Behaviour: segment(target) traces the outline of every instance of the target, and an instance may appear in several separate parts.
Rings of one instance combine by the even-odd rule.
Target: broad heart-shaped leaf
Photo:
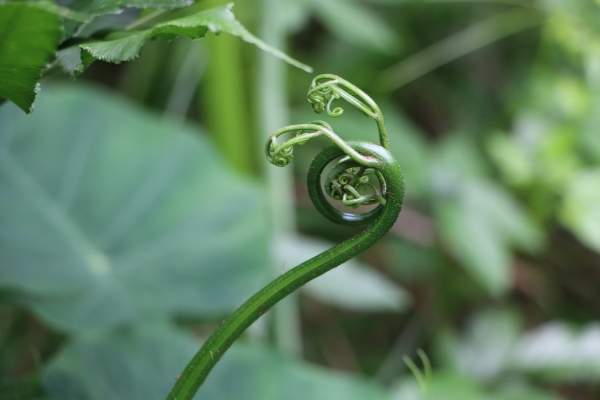
[[[45,386],[53,399],[94,400],[161,400],[165,398],[181,372],[200,346],[198,341],[172,328],[154,326],[154,327],[115,333],[100,339],[81,339],[69,345],[51,362],[43,380]],[[225,354],[194,398],[218,400],[390,400],[383,389],[365,380],[348,374],[344,374],[309,365],[301,361],[285,357],[261,346],[237,343]]]
[[[61,329],[80,331],[104,328],[150,314],[173,313],[216,317],[230,312],[265,283],[268,241],[262,197],[256,185],[233,174],[215,154],[215,150],[200,133],[140,110],[120,99],[95,89],[80,87],[47,89],[40,97],[40,110],[33,116],[19,115],[15,107],[0,108],[0,286],[14,290],[47,321]]]
[[[27,113],[31,113],[33,109],[33,104],[38,88],[38,81],[41,76],[42,68],[48,63],[55,52],[61,37],[61,18],[52,4],[28,2],[0,3],[0,96],[12,101]]]
[[[305,285],[302,290],[311,296],[327,304],[358,311],[368,312],[399,311],[406,309],[411,303],[410,295],[403,289],[392,282],[376,270],[364,265],[356,259],[352,259]],[[299,236],[285,236],[278,239],[275,245],[277,262],[289,269],[335,246],[325,241]]]
[[[161,23],[150,29],[130,32],[116,32],[110,35],[103,41],[80,44],[79,47],[87,52],[97,59],[114,63],[132,60],[138,57],[141,49],[146,41],[157,38],[172,39],[178,36],[184,36],[195,39],[204,37],[209,30],[217,34],[224,32],[237,36],[244,40],[305,71],[312,72],[311,68],[293,59],[282,52],[268,45],[253,35],[235,19],[232,9],[232,4],[204,11],[185,17]],[[78,71],[85,67],[84,62],[80,60],[70,59],[61,64],[66,72]],[[71,52],[70,57],[76,57],[77,53]],[[67,69],[64,64],[71,65]]]

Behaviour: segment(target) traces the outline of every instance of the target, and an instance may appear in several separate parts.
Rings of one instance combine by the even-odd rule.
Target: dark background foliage
[[[293,165],[281,170],[264,163],[262,143],[271,132],[286,124],[326,119],[343,138],[376,139],[375,124],[348,107],[339,120],[313,114],[304,96],[313,76],[249,45],[255,36],[321,72],[338,74],[372,95],[386,115],[392,150],[406,174],[407,197],[404,210],[389,236],[362,256],[311,283],[257,322],[216,368],[197,398],[216,399],[364,399],[413,400],[426,398],[402,358],[407,355],[423,368],[415,353],[422,347],[434,366],[428,392],[430,400],[596,399],[600,397],[600,141],[596,123],[600,109],[600,4],[593,0],[326,0],[239,1],[233,9],[247,31],[227,13],[222,35],[197,13],[224,4],[214,1],[168,3],[116,1],[39,3],[30,18],[43,18],[49,32],[17,32],[22,50],[41,45],[50,51],[18,61],[44,71],[32,116],[8,102],[0,108],[0,399],[162,399],[206,335],[234,308],[273,277],[356,232],[329,223],[310,205],[304,182],[307,165],[325,141],[310,143],[296,150]],[[140,55],[115,54],[109,41],[135,36],[145,31]],[[13,99],[10,85],[0,86],[0,94],[28,111],[37,78],[34,74],[27,93]],[[0,44],[0,77],[14,65],[2,60],[19,57]],[[173,23],[180,18],[196,18],[190,26]],[[117,64],[93,60],[128,61]]]

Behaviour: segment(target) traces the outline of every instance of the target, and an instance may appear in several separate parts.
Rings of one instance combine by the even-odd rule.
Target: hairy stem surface
[[[284,166],[291,160],[292,146],[316,136],[323,135],[328,137],[335,143],[323,149],[315,158],[308,171],[307,183],[310,197],[319,212],[332,221],[352,226],[359,225],[370,225],[364,231],[286,272],[251,297],[220,325],[207,340],[182,373],[166,400],[191,400],[214,366],[233,343],[249,326],[279,301],[308,282],[363,252],[381,239],[393,226],[401,210],[404,196],[404,183],[402,173],[396,161],[388,150],[387,136],[383,124],[383,117],[374,102],[359,89],[338,77],[330,75],[323,75],[314,79],[308,98],[317,113],[326,109],[334,116],[339,116],[344,111],[338,108],[330,112],[329,107],[332,101],[341,98],[360,109],[368,116],[376,120],[382,145],[361,141],[342,141],[327,124],[317,121],[311,124],[297,125],[280,130],[273,134],[267,143],[266,154],[270,161],[279,166]],[[325,169],[331,163],[338,164],[329,173],[325,182],[340,192],[346,203],[354,206],[379,204],[375,209],[357,214],[339,211],[329,203],[323,192],[322,176]],[[365,176],[368,169],[377,172],[373,175],[379,182],[381,193],[371,184],[367,184]],[[279,135],[292,131],[299,131],[297,136],[279,146],[276,141]],[[319,83],[319,79],[326,79],[327,83]],[[331,196],[331,187],[325,191]],[[369,189],[377,193],[366,193]]]

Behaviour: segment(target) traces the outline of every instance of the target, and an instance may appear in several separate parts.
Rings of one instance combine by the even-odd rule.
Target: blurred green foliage
[[[196,398],[212,399],[358,399],[423,400],[420,388],[401,358],[423,348],[434,365],[429,400],[594,400],[600,396],[600,138],[600,2],[593,0],[281,0],[237,3],[235,17],[273,46],[287,43],[287,52],[321,73],[337,73],[373,95],[386,114],[392,149],[406,176],[407,202],[398,222],[386,239],[361,257],[306,287],[286,312],[266,314],[225,357]],[[141,20],[143,30],[224,4],[218,1],[174,4],[183,9],[152,14],[166,4],[145,2],[151,9],[111,14],[134,1],[87,2],[61,1],[36,5],[49,25],[57,13],[65,18],[58,63],[79,78],[74,83],[49,68],[32,117],[10,104],[0,107],[0,399],[162,399],[203,338],[223,317],[274,276],[354,233],[326,222],[314,211],[305,191],[305,171],[320,142],[306,144],[295,153],[295,215],[299,236],[273,229],[272,216],[290,209],[271,204],[267,193],[287,190],[287,184],[266,178],[270,172],[262,164],[262,132],[255,127],[270,115],[260,105],[277,98],[277,120],[282,123],[326,119],[344,138],[375,139],[373,125],[349,108],[339,120],[307,113],[305,93],[312,76],[293,68],[274,70],[249,46],[232,46],[218,36],[192,42],[186,38],[145,43],[139,59],[118,66],[90,61],[79,43],[100,40]],[[299,340],[300,354],[286,354],[285,339]],[[10,98],[0,81],[0,93],[26,109],[33,99]],[[243,140],[228,131],[239,125],[245,130]],[[39,72],[48,60],[27,60]],[[0,44],[0,75],[8,49]],[[212,82],[240,82],[233,88]],[[83,23],[80,14],[96,16]]]

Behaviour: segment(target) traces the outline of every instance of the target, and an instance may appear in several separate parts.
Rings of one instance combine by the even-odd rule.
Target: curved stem
[[[267,141],[265,150],[268,161],[277,166],[282,167],[288,164],[292,159],[292,146],[295,144],[304,144],[308,139],[324,135],[330,139],[352,159],[362,165],[370,167],[380,167],[379,162],[375,159],[363,156],[355,150],[346,142],[333,132],[330,126],[324,122],[320,121],[316,121],[310,124],[305,124],[291,125],[280,129],[270,136]],[[277,144],[276,138],[288,132],[299,132],[296,136],[280,145]],[[303,132],[310,131],[307,133]]]
[[[404,197],[404,181],[399,165],[385,146],[363,141],[345,141],[335,134],[329,125],[321,121],[316,121],[310,124],[293,125],[278,130],[268,139],[266,147],[267,158],[276,165],[283,166],[291,161],[292,145],[306,142],[310,138],[322,135],[329,137],[334,143],[321,151],[312,162],[308,172],[307,182],[310,198],[320,213],[332,221],[349,225],[371,225],[364,231],[299,265],[271,282],[243,304],[217,328],[186,367],[166,400],[191,400],[212,369],[235,340],[254,322],[279,301],[308,282],[363,252],[381,239],[393,226],[401,210]],[[357,197],[358,201],[352,201],[351,205],[373,204],[373,195],[361,196],[353,185],[356,180],[349,177],[357,175],[361,185],[371,185],[362,180],[366,168],[374,168],[381,187],[380,205],[374,209],[361,214],[344,213],[333,207],[323,194],[321,178],[326,166],[341,158],[327,176],[326,184],[334,183],[336,188],[341,188]],[[279,146],[275,139],[284,133],[298,131],[297,136]],[[356,99],[350,104],[362,104],[363,98]],[[358,95],[359,88],[351,88],[353,94]],[[374,110],[379,110],[376,106],[368,105]]]
[[[191,400],[214,366],[235,340],[255,321],[280,300],[308,282],[352,258],[378,242],[393,226],[402,207],[404,188],[401,170],[389,153],[379,146],[364,142],[348,142],[356,150],[368,151],[370,156],[378,155],[385,165],[381,171],[389,186],[387,203],[382,213],[374,224],[359,234],[312,258],[280,276],[254,295],[225,320],[208,339],[183,372],[167,399],[172,400]],[[330,146],[317,155],[327,161],[345,154],[336,146]]]

